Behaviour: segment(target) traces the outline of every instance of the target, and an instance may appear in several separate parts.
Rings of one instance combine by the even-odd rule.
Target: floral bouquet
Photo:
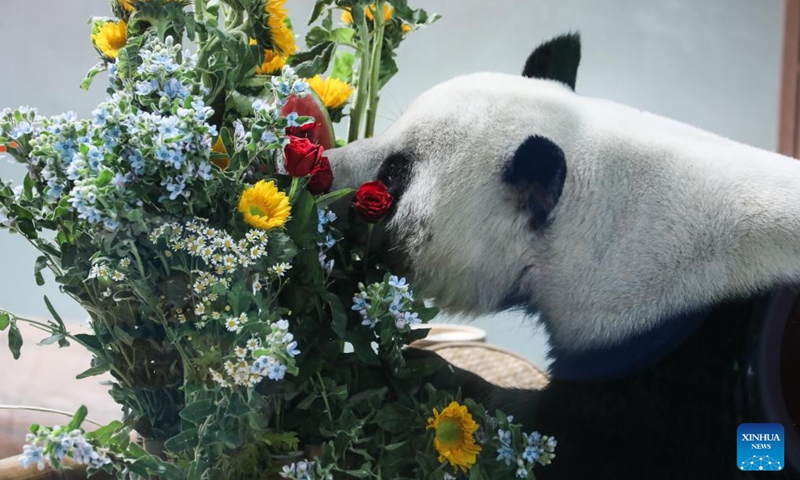
[[[31,108],[7,109],[0,114],[0,149],[28,169],[21,186],[0,181],[0,226],[22,236],[40,252],[35,269],[37,284],[43,284],[42,270],[51,269],[62,290],[88,310],[92,334],[72,334],[45,296],[52,320],[43,323],[0,310],[0,331],[6,331],[12,355],[19,358],[23,341],[17,324],[25,322],[49,334],[38,344],[81,345],[93,354],[92,364],[78,379],[111,372],[111,396],[122,406],[123,418],[88,433],[82,426],[89,412],[82,407],[65,427],[32,425],[21,461],[25,467],[61,468],[66,456],[87,467],[88,474],[104,471],[122,478],[204,479],[315,478],[532,478],[534,466],[551,462],[556,440],[536,433],[527,434],[501,412],[491,412],[455,391],[439,391],[425,381],[431,362],[405,357],[404,347],[427,334],[418,327],[437,313],[378,261],[368,244],[373,225],[385,218],[393,201],[381,182],[366,183],[356,191],[351,209],[341,205],[354,190],[330,191],[334,177],[324,151],[336,144],[330,122],[349,118],[349,140],[372,135],[380,90],[397,70],[392,57],[406,34],[437,19],[400,1],[368,3],[354,0],[319,0],[314,7],[306,50],[298,51],[282,0],[112,0],[114,18],[93,19],[91,38],[101,58],[82,85],[87,89],[96,75],[107,71],[109,96],[87,120],[70,113],[44,118]],[[197,44],[194,54],[180,46],[183,37]],[[348,217],[338,220],[331,206]],[[134,429],[143,441],[130,440]]]

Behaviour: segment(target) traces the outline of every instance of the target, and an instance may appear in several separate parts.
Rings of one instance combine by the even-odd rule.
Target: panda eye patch
[[[404,193],[411,178],[412,170],[412,163],[409,157],[405,154],[401,152],[396,152],[388,156],[380,166],[377,177],[387,188],[394,199],[394,203],[397,204]]]

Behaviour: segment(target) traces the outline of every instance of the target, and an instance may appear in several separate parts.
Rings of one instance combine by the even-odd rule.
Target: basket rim
[[[477,348],[494,351],[511,357],[528,365],[539,373],[549,381],[551,380],[550,375],[528,359],[510,350],[494,345],[481,342],[446,342],[442,343],[437,343],[424,347],[425,350],[435,351],[450,348]]]

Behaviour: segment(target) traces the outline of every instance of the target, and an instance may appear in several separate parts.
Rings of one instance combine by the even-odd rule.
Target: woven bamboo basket
[[[496,385],[503,387],[529,389],[543,389],[549,382],[549,376],[542,370],[523,357],[505,349],[480,342],[455,342],[436,344],[424,347],[428,350],[434,351],[446,360],[458,367],[476,374]]]

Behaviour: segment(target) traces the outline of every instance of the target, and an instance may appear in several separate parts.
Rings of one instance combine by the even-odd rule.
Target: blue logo
[[[741,424],[737,431],[737,467],[743,471],[781,471],[784,466],[784,427],[780,424]]]

